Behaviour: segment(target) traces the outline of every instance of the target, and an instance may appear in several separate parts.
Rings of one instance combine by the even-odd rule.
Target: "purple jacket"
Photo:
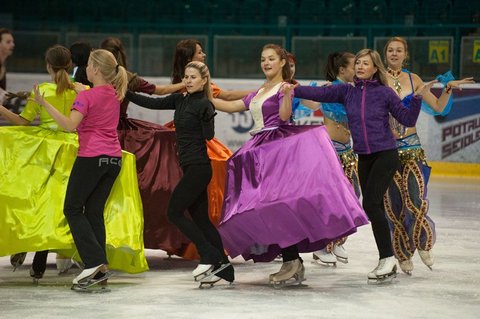
[[[405,107],[395,92],[389,87],[382,85],[376,80],[361,80],[355,79],[355,86],[348,84],[341,84],[323,87],[301,86],[295,88],[294,97],[320,102],[333,103],[342,103],[346,107],[349,128],[351,132],[353,141],[353,149],[358,154],[369,154],[381,151],[396,149],[396,142],[389,125],[389,113],[402,124],[408,127],[414,127],[419,114],[421,105],[421,96],[415,96],[413,97],[409,108]]]

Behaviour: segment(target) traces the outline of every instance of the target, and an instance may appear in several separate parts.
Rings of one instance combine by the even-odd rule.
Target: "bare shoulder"
[[[423,81],[418,75],[414,73],[411,73],[413,82],[416,90],[418,88],[425,83]]]

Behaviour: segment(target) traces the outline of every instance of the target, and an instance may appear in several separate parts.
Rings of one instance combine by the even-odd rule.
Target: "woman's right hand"
[[[435,83],[438,83],[438,80],[433,80],[429,82],[420,87],[415,93],[416,95],[425,96],[431,89]]]
[[[291,96],[293,94],[293,90],[296,86],[296,85],[289,83],[284,83],[280,88],[280,90],[279,91],[285,95]]]
[[[32,101],[42,106],[44,106],[45,98],[44,100],[44,95],[40,93],[39,86],[38,84],[35,84],[33,88],[33,94],[34,92],[33,98],[31,97],[27,100]]]

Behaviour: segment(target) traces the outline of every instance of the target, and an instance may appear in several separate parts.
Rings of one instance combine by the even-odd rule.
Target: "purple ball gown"
[[[322,126],[293,126],[279,118],[279,107],[283,98],[283,93],[279,92],[280,83],[268,91],[262,89],[244,98],[245,106],[251,111],[255,124],[253,131],[254,136],[241,147],[227,162],[227,177],[223,210],[219,230],[226,249],[232,258],[242,255],[245,260],[264,261],[271,261],[280,253],[280,249],[296,244],[300,252],[312,252],[322,248],[332,241],[354,233],[360,225],[368,224],[368,220],[351,185],[346,177],[326,129]]]

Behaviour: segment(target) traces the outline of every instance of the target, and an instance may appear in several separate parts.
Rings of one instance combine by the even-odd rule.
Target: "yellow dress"
[[[20,116],[32,121],[38,113],[42,124],[38,127],[0,127],[0,257],[26,251],[54,250],[68,256],[79,258],[66,220],[63,213],[63,205],[68,180],[78,149],[77,133],[62,132],[45,110],[30,100]],[[149,269],[145,258],[143,240],[143,210],[138,188],[134,154],[123,152],[122,169],[113,187],[105,208],[105,218],[107,241],[106,249],[110,268],[130,273],[139,273]],[[48,101],[63,113],[68,115],[76,95],[74,91],[69,91],[58,98],[55,93],[56,84],[42,83],[39,88]]]

